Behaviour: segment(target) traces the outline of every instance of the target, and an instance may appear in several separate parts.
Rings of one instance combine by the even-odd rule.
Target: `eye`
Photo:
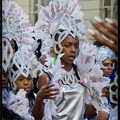
[[[30,76],[29,75],[28,80],[31,80],[33,78]]]
[[[71,46],[69,45],[65,45],[65,47],[69,48]]]
[[[22,81],[24,79],[22,78],[18,78],[19,81]]]
[[[108,64],[103,64],[104,66],[108,66]]]
[[[111,67],[113,67],[113,63],[111,63]]]
[[[13,51],[15,48],[16,47],[12,47]]]
[[[76,45],[75,48],[78,49],[79,49],[79,45]]]

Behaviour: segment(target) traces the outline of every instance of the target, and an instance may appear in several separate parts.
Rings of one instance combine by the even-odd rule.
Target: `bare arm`
[[[96,110],[92,104],[86,104],[86,109],[84,115],[84,119],[90,116],[96,115]]]
[[[51,80],[49,80],[47,75],[46,74],[42,74],[44,75],[41,75],[38,81],[38,91],[35,103],[33,107],[32,113],[34,118],[37,120],[41,120],[43,116],[44,109],[44,105],[43,100],[46,99],[55,99],[56,96],[55,95],[59,94],[59,89],[57,88],[51,88],[56,85],[52,84],[49,84],[49,81]]]

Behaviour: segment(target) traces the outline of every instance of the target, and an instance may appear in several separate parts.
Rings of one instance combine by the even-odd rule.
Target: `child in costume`
[[[31,26],[28,15],[26,15],[22,9],[18,4],[11,0],[2,0],[2,41],[4,41],[4,44],[1,46],[6,46],[7,49],[8,43],[11,47],[10,46],[7,52],[9,53],[3,53],[2,57],[4,62],[4,64],[8,64],[6,62],[10,60],[11,62],[12,60],[12,59],[16,51],[22,47],[24,45],[29,48],[35,41],[27,32]],[[6,55],[4,54],[9,54],[11,55],[11,59],[9,59],[5,58]],[[8,87],[8,91],[12,90],[11,89],[11,86],[9,81]]]
[[[10,73],[11,77],[10,76],[11,80],[12,90],[9,94],[9,96],[7,100],[8,105],[7,103],[9,109],[11,109],[18,114],[27,120],[31,119],[35,119],[30,115],[32,115],[31,111],[35,101],[36,94],[32,92],[33,84],[33,77],[35,77],[36,73],[34,70],[36,69],[34,62],[37,63],[37,67],[39,66],[40,68],[40,64],[41,63],[37,62],[35,54],[33,52],[29,52],[29,50],[25,49],[19,49],[15,54],[11,63]],[[41,92],[40,95],[44,97],[42,98],[45,98],[43,92],[44,94],[44,89],[39,92]]]
[[[110,82],[112,82],[115,76],[115,74],[113,70],[115,69],[115,65],[111,59],[112,58],[116,56],[115,54],[109,47],[105,46],[101,46],[97,52],[96,57],[96,64],[99,64],[101,68],[101,69],[103,72],[103,76],[108,77],[110,78]]]
[[[9,90],[7,86],[9,81],[9,70],[10,62],[12,57],[13,51],[9,41],[6,41],[3,37],[2,42],[2,120],[11,119],[16,119],[23,120],[23,119],[22,117],[11,110],[8,109],[7,105],[7,101],[9,94]]]
[[[23,50],[19,50],[14,54],[13,61],[11,62],[10,73],[10,79],[12,87],[12,91],[10,93],[9,91],[9,96],[7,102],[8,100],[8,108],[13,110],[15,112],[21,116],[26,119],[34,119],[31,115],[32,106],[33,106],[35,99],[35,95],[32,91],[33,84],[32,77],[32,69],[30,61],[29,54],[25,53]]]
[[[117,95],[117,91],[118,87],[117,89],[118,84],[117,81],[118,77],[116,76],[119,76],[115,73],[113,73],[113,69],[115,68],[115,65],[111,59],[112,58],[116,57],[115,56],[115,54],[109,47],[105,46],[101,46],[103,47],[100,47],[96,55],[96,63],[99,64],[100,64],[101,69],[103,72],[103,76],[108,77],[111,79],[110,82],[111,83],[108,87],[108,88],[104,89],[106,88],[103,88],[102,92],[104,93],[106,90],[107,89],[108,89],[108,95],[105,97],[107,97],[106,104],[107,106],[110,110],[110,117],[109,114],[105,113],[104,111],[100,112],[98,116],[97,115],[97,120],[100,120],[102,115],[103,118],[101,118],[105,120],[110,119],[112,120],[113,118],[114,120],[117,119],[117,108],[118,110],[117,106],[118,102],[117,97],[118,99]],[[116,115],[115,113],[116,110]]]
[[[38,82],[38,91],[45,85],[55,84],[55,87],[53,89],[59,88],[60,91],[59,94],[54,96],[51,92],[47,95],[53,100],[48,100],[40,97],[38,92],[35,104],[33,108],[33,115],[35,119],[52,120],[62,119],[67,120],[83,120],[94,112],[104,110],[109,113],[109,110],[104,105],[102,100],[100,96],[102,88],[109,84],[109,80],[105,78],[102,78],[103,73],[100,69],[99,65],[94,64],[95,62],[95,55],[97,50],[94,46],[87,43],[86,34],[83,18],[83,13],[80,9],[80,7],[77,3],[77,0],[54,0],[49,3],[49,6],[45,7],[41,6],[39,17],[40,16],[36,24],[36,31],[38,31],[46,37],[46,39],[42,39],[43,41],[43,45],[42,47],[44,52],[48,53],[49,48],[53,48],[56,56],[53,58],[47,60],[47,64],[50,65],[49,72],[41,74],[40,78]],[[88,100],[93,104],[88,106],[86,103],[86,100]],[[46,51],[44,51],[46,47]]]

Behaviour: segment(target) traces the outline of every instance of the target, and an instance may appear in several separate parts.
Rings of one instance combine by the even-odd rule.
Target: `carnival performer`
[[[102,78],[103,73],[100,69],[99,65],[94,64],[95,60],[95,55],[97,51],[96,47],[87,43],[85,25],[84,27],[83,15],[84,15],[82,11],[80,11],[80,7],[76,0],[54,0],[49,3],[49,6],[45,7],[41,6],[39,14],[39,18],[36,24],[36,31],[38,31],[47,39],[43,39],[42,50],[46,53],[50,52],[49,51],[51,47],[54,52],[56,57],[47,60],[46,64],[51,66],[49,68],[49,72],[44,72],[46,73],[41,74],[40,78],[38,82],[38,90],[40,90],[46,85],[48,86],[55,83],[55,87],[53,89],[59,88],[60,91],[58,95],[52,95],[55,93],[50,92],[46,95],[50,98],[54,100],[47,100],[39,96],[39,91],[37,95],[35,104],[33,108],[33,116],[38,120],[53,120],[58,119],[71,120],[69,119],[78,120],[83,120],[87,117],[96,112],[103,110],[109,113],[109,109],[104,106],[103,102],[100,98],[100,93],[103,87],[107,86],[109,83],[109,79]],[[86,105],[88,99],[92,104]]]
[[[33,44],[35,41],[30,34],[28,34],[29,27],[31,27],[31,24],[28,18],[29,18],[27,14],[22,10],[21,6],[18,5],[18,4],[11,0],[3,0],[2,3],[2,39],[3,43],[2,47],[3,47],[7,46],[5,47],[7,48],[9,44],[9,47],[7,51],[7,53],[3,53],[2,58],[4,62],[4,64],[8,64],[6,63],[13,60],[12,59],[16,51],[22,47],[24,45],[29,48],[29,47],[33,47],[30,45]],[[11,89],[11,85],[9,81],[8,85],[7,90],[8,88],[8,93]],[[11,56],[10,60],[9,57],[9,56]],[[10,65],[8,68],[9,69]],[[10,77],[9,80],[10,82]]]
[[[10,119],[16,119],[23,120],[22,117],[17,114],[11,110],[8,109],[7,105],[7,101],[9,94],[10,90],[8,88],[8,82],[10,82],[9,79],[9,69],[10,63],[12,56],[12,51],[13,53],[12,48],[12,46],[11,48],[10,42],[3,39],[2,40],[2,118],[3,120]]]

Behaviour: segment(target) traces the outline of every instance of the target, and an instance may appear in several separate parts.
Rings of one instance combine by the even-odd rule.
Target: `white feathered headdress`
[[[11,79],[13,90],[16,90],[16,86],[15,82],[17,79],[21,74],[26,77],[28,77],[29,73],[33,79],[33,77],[37,77],[37,75],[38,69],[42,74],[43,70],[47,72],[47,68],[44,66],[38,61],[37,62],[36,54],[35,56],[34,52],[30,52],[29,49],[21,47],[22,48],[18,50],[15,54],[13,58],[13,61],[11,63],[11,70],[10,68],[11,75]],[[25,69],[25,73],[24,71]]]
[[[55,52],[57,53],[61,53],[62,49],[61,43],[69,33],[71,35],[74,37],[77,36],[80,41],[86,41],[86,31],[83,19],[83,15],[84,15],[82,11],[80,11],[80,7],[81,8],[79,4],[77,4],[77,0],[54,0],[49,3],[49,6],[43,7],[42,5],[39,14],[39,18],[35,25],[36,29],[36,31],[39,31],[39,33],[42,33],[43,39],[42,52],[43,50],[45,54],[46,53],[49,51],[50,47],[54,47]],[[59,52],[56,48],[57,45],[60,49]],[[51,40],[51,36],[52,34],[52,38]]]
[[[11,0],[7,1],[9,0],[2,0],[2,36],[4,36],[8,38],[9,40],[13,40],[11,39],[15,40],[18,46],[18,48],[22,46],[21,45],[24,40],[24,32],[28,30],[28,26],[29,27],[31,26],[28,15],[25,14],[21,7],[22,6],[20,6]]]

